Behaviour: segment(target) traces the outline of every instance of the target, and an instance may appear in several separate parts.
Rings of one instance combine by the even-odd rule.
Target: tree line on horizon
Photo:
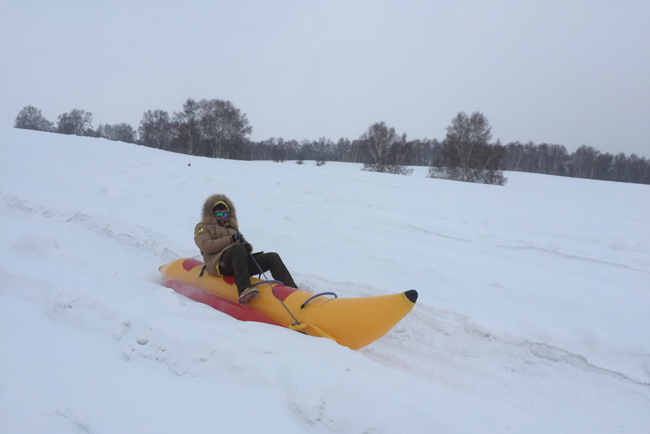
[[[584,145],[571,154],[560,144],[510,142],[503,146],[499,141],[491,144],[491,128],[485,115],[477,111],[470,115],[460,112],[452,121],[443,140],[425,139],[408,140],[406,134],[399,134],[384,122],[374,123],[356,139],[341,138],[336,142],[324,137],[311,141],[285,140],[277,137],[255,142],[249,139],[252,129],[245,114],[228,101],[214,99],[197,101],[189,97],[178,112],[169,113],[162,110],[148,110],[144,113],[137,130],[127,123],[101,124],[95,129],[92,125],[92,113],[77,109],[59,115],[55,124],[43,117],[41,110],[31,106],[24,107],[15,119],[13,127],[73,135],[103,138],[189,155],[242,160],[296,161],[299,165],[309,160],[321,165],[329,161],[361,163],[364,170],[405,175],[413,173],[409,166],[429,166],[429,177],[502,185],[507,182],[502,171],[515,171],[581,178],[645,184],[650,184],[650,160],[636,155],[602,153],[593,147]]]

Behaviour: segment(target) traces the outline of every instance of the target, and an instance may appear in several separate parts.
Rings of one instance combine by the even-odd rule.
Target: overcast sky
[[[180,111],[186,98],[229,100],[248,116],[254,141],[278,136],[286,140],[357,138],[374,122],[383,121],[411,139],[442,138],[456,113],[480,111],[491,121],[493,140],[564,144],[571,152],[584,143],[605,152],[650,156],[650,1],[568,1],[353,1],[324,0],[264,1],[137,1],[0,0],[0,127],[10,127],[19,111],[26,105],[37,106],[50,121],[76,107],[94,113],[93,126],[126,122],[137,128],[145,110]]]

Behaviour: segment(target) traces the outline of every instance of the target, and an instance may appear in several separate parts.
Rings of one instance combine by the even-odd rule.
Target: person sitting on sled
[[[194,239],[204,259],[208,273],[216,276],[229,275],[234,275],[239,295],[239,303],[244,304],[256,298],[259,294],[257,288],[251,286],[250,276],[270,271],[274,279],[281,281],[284,285],[298,289],[291,275],[280,257],[277,253],[258,253],[252,254],[253,246],[245,240],[239,230],[235,208],[232,202],[224,194],[217,194],[209,197],[205,202],[203,208],[202,220],[195,227]]]

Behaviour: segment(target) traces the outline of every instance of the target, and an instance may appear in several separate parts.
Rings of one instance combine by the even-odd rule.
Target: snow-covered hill
[[[426,168],[417,168],[411,177],[364,172],[358,164],[328,163],[324,166],[217,160],[179,155],[117,142],[11,129],[0,133],[0,433],[241,433],[264,432],[301,433],[648,433],[650,425],[650,186],[511,173],[506,187],[469,184],[425,178]],[[198,256],[192,235],[205,197],[217,192],[227,194],[237,205],[242,233],[260,250],[280,252],[302,290],[333,291],[344,297],[385,294],[416,288],[421,295],[412,313],[383,338],[356,353],[333,342],[262,324],[239,322],[208,307],[193,302],[160,285],[159,265],[178,258]]]

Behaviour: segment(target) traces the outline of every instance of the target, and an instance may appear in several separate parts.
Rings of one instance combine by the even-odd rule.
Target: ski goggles
[[[216,212],[214,213],[217,218],[227,218],[229,214],[228,212]]]

